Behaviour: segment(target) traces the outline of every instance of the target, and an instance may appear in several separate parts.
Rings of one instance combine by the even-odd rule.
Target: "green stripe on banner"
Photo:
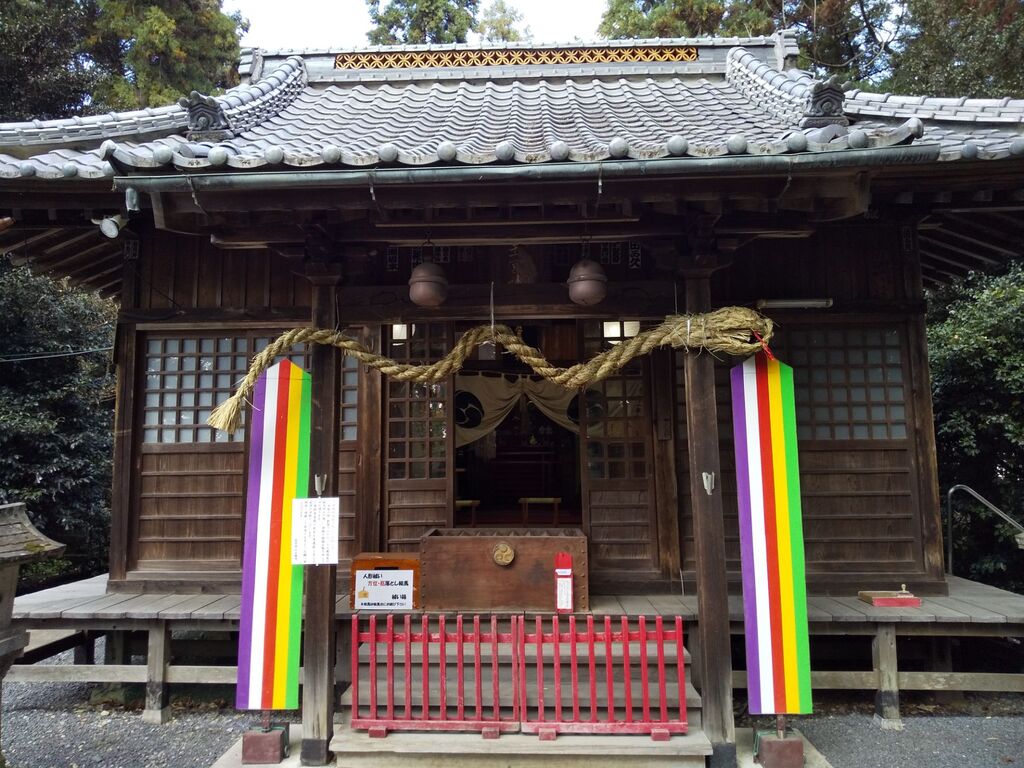
[[[298,708],[298,702],[300,657],[304,579],[304,565],[293,565],[291,603],[293,610],[290,617],[290,636],[294,641],[289,645],[289,655],[287,697],[289,708]],[[309,497],[309,453],[310,437],[311,377],[307,372],[301,371],[302,379],[298,455],[298,465],[295,494],[296,499]]]
[[[799,685],[799,700],[798,713],[807,714],[812,712],[812,706],[809,651],[804,543],[802,527],[802,516],[794,394],[793,369],[787,365],[780,365],[783,424],[786,461],[791,550],[797,649],[796,660]]]

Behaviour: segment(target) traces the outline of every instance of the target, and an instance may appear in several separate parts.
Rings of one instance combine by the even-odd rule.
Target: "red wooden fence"
[[[575,616],[568,617],[567,628],[557,615],[550,617],[550,631],[545,631],[545,620],[538,616],[533,621],[535,631],[520,634],[521,717],[521,731],[539,734],[542,739],[555,737],[556,733],[649,733],[657,740],[667,740],[672,733],[687,733],[685,658],[681,617],[674,617],[672,629],[665,629],[663,617],[656,617],[653,631],[649,629],[647,619],[639,616],[634,630],[628,617],[605,617],[596,628],[594,616],[586,617],[585,628],[581,628]],[[666,649],[674,647],[677,679],[669,683]],[[526,680],[536,678],[536,699],[533,707],[528,706]],[[546,705],[544,697],[549,683],[553,684],[553,705]],[[655,664],[652,677],[649,643],[654,644]],[[633,685],[635,672],[639,672],[640,684],[635,691]],[[637,658],[634,666],[631,643],[635,643]],[[567,683],[570,688],[567,704],[564,687]],[[563,651],[567,646],[568,658],[563,660]],[[580,707],[584,695],[588,706]],[[622,669],[616,680],[616,666]]]
[[[368,730],[371,736],[384,736],[391,730],[481,731],[485,738],[495,738],[503,731],[519,731],[519,714],[516,676],[518,644],[514,641],[520,631],[521,617],[511,616],[509,632],[500,632],[498,616],[490,615],[485,632],[481,628],[481,616],[473,615],[468,632],[464,615],[456,615],[454,633],[445,615],[433,616],[423,614],[415,619],[409,615],[399,616],[399,629],[395,629],[395,616],[352,616],[352,728]],[[360,645],[364,642],[368,650],[367,664],[368,705],[360,703]],[[502,683],[511,685],[511,695],[506,694],[512,710],[502,706]],[[436,689],[431,682],[431,664],[436,664],[438,678]],[[449,652],[454,650],[455,680],[451,679]],[[502,647],[511,651],[512,657],[503,660],[498,650]],[[467,704],[467,681],[472,683],[472,700]],[[413,707],[413,697],[418,692],[421,699],[418,707]],[[467,654],[472,675],[466,676]],[[502,660],[508,669],[502,680]],[[379,689],[381,681],[385,685],[383,696]],[[454,703],[449,691],[454,686]],[[484,686],[485,675],[489,677],[488,686]],[[396,662],[396,645],[400,654]],[[359,626],[365,620],[365,630]]]
[[[646,618],[585,617],[533,617],[529,633],[525,617],[517,615],[501,620],[492,615],[482,622],[479,615],[455,617],[454,626],[447,616],[416,616],[391,616],[352,616],[352,727],[380,737],[393,730],[478,731],[490,739],[510,730],[537,734],[543,739],[554,739],[558,733],[648,733],[657,741],[688,730],[682,617],[671,617],[667,628],[663,617],[655,617],[653,629]],[[369,687],[363,703],[360,699],[360,685]],[[431,665],[437,670],[436,688],[431,681]],[[418,692],[419,707],[412,703]]]

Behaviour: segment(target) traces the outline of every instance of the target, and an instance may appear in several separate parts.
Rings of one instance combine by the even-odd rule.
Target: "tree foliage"
[[[102,75],[96,91],[96,101],[112,108],[128,109],[167,104],[194,89],[207,94],[237,84],[236,64],[239,53],[238,39],[247,26],[238,14],[230,15],[223,13],[220,0],[152,0],[145,4],[133,0],[95,0],[96,6],[90,53]]]
[[[466,42],[468,33],[474,28],[480,0],[388,0],[385,5],[379,0],[366,0],[373,28],[366,34],[370,43],[384,45],[390,44],[459,43]]]
[[[514,7],[507,4],[505,0],[494,0],[485,10],[476,29],[485,41],[492,42],[513,42],[531,39],[529,28],[522,28],[523,15]]]
[[[912,0],[908,4],[911,22],[906,38],[893,63],[892,76],[886,87],[902,92],[946,96],[1002,97],[1007,96],[1024,97],[1024,1],[1016,0]]]
[[[26,357],[111,347],[116,314],[114,304],[9,264],[0,259],[0,431],[0,503],[25,502],[34,523],[50,537],[68,544],[68,555],[79,560],[84,571],[104,566],[108,538],[111,473],[113,392],[109,352],[10,361],[11,357]]]
[[[681,37],[713,35],[748,36],[770,34],[777,30],[788,28],[796,29],[801,52],[800,66],[822,76],[836,74],[854,81],[870,81],[886,72],[892,52],[890,39],[894,30],[901,28],[902,8],[886,0],[863,0],[853,3],[840,0],[686,0],[609,0],[598,33],[610,38]]]
[[[52,0],[0,0],[0,120],[65,117],[78,114],[139,108],[167,104],[193,89],[208,93],[237,84],[238,39],[248,25],[237,15],[227,15],[221,11],[221,0]]]
[[[86,102],[95,80],[95,71],[81,45],[91,24],[91,16],[79,0],[0,0],[0,120],[49,119],[77,114]]]
[[[1017,264],[1001,275],[976,274],[963,283],[946,288],[930,297],[928,335],[941,489],[960,483],[969,485],[1017,520],[1024,522],[1024,350],[1019,342],[1024,334],[1024,266]],[[955,503],[960,512],[954,515],[954,561],[958,574],[1024,592],[1024,553],[1014,547],[1010,528],[964,495]]]

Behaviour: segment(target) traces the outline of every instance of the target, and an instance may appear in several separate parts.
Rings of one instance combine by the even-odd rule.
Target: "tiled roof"
[[[919,120],[923,129],[922,141],[941,145],[940,160],[975,159],[993,159],[1024,155],[1024,99],[982,99],[909,96],[886,93],[872,93],[855,89],[845,91],[843,110],[857,128],[867,131],[881,131],[914,119]],[[777,71],[739,48],[730,52],[729,79],[753,101],[779,116],[791,116],[798,113],[815,81],[808,73],[800,70]]]
[[[416,46],[366,49],[340,60],[330,51],[247,51],[241,72],[255,80],[214,99],[195,94],[173,107],[73,121],[0,125],[0,178],[90,178],[152,171],[338,167],[595,161],[610,158],[650,160],[668,156],[706,157],[816,152],[891,146],[921,138],[942,145],[942,159],[997,158],[1024,154],[1024,101],[916,99],[842,90],[835,83],[818,83],[801,70],[782,70],[783,62],[794,53],[790,34],[771,38],[605,42],[573,45],[583,53],[561,56],[552,46]],[[367,70],[346,68],[362,56],[379,56],[382,66]],[[643,49],[644,62],[618,60],[628,48]],[[438,68],[434,64],[458,54],[467,65]],[[692,46],[695,57],[668,54]]]
[[[978,159],[987,160],[1024,155],[1024,99],[983,99],[916,97],[851,90],[846,92],[845,111],[857,120],[857,124],[876,129],[881,129],[898,121],[915,118],[922,120],[925,127],[924,140],[941,145],[940,160]]]
[[[789,141],[797,126],[757,108],[727,83],[663,78],[639,80],[576,80],[494,83],[434,83],[429,85],[328,87],[320,90],[307,89],[292,105],[271,119],[233,139],[215,144],[184,145],[192,156],[176,153],[169,161],[182,168],[345,165],[462,163],[588,161],[616,158],[650,159],[672,155],[710,157],[731,154],[779,154],[795,148]],[[144,147],[117,149],[112,156],[125,165],[140,167],[154,165],[154,156]],[[871,133],[877,145],[897,143],[891,128]],[[811,150],[839,147],[816,145]]]

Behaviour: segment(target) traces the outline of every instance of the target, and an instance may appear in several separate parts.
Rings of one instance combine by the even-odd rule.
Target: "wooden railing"
[[[655,618],[653,629],[646,618],[605,617],[596,624],[594,617],[533,617],[529,632],[525,616],[445,616],[424,614],[419,616],[352,616],[352,711],[351,726],[378,737],[400,730],[478,731],[486,738],[496,738],[503,732],[537,733],[541,739],[554,739],[558,733],[649,734],[657,741],[688,730],[682,617]]]

